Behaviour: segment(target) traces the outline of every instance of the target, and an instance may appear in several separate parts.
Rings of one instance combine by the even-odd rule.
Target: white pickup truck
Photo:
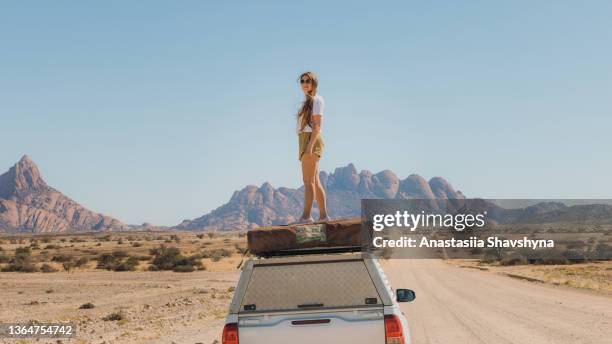
[[[415,293],[408,289],[399,289],[394,293],[377,260],[364,253],[346,252],[335,253],[317,252],[317,253],[250,259],[245,263],[231,303],[222,336],[222,344],[313,344],[341,343],[354,344],[410,344],[410,337],[406,320],[397,303],[415,300]]]

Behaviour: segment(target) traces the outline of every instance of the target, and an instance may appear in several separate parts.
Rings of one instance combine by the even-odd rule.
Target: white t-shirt
[[[313,101],[313,115],[320,115],[322,116],[324,112],[324,107],[325,105],[323,97],[317,94],[314,98]],[[300,132],[312,132],[312,129],[309,124],[306,125],[303,130],[300,130],[301,126],[301,124],[299,118],[298,118],[296,127],[296,131],[299,135]]]

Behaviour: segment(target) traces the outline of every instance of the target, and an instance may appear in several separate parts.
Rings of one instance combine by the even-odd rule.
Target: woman
[[[324,144],[321,135],[321,123],[324,110],[324,100],[317,92],[318,82],[316,76],[313,72],[305,72],[300,76],[299,80],[305,99],[297,115],[297,125],[296,130],[298,134],[299,142],[299,153],[298,157],[301,163],[304,186],[304,207],[302,215],[297,223],[312,223],[311,211],[314,199],[316,199],[319,209],[319,221],[325,221],[329,220],[326,207],[326,196],[319,177],[319,160],[323,152]]]

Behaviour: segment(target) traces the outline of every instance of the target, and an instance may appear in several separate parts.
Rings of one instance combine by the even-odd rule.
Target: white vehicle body
[[[396,297],[377,260],[363,253],[318,254],[250,259],[245,263],[231,303],[222,340],[224,344],[278,344],[282,343],[303,344],[349,343],[354,344],[410,344],[410,338],[406,319],[400,309]],[[414,298],[414,292],[403,289],[411,294],[409,302]]]

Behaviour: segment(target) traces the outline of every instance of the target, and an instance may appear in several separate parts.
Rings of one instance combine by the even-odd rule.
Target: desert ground
[[[211,344],[219,342],[225,316],[239,273],[238,264],[242,261],[246,240],[243,234],[215,234],[184,232],[126,232],[68,235],[0,236],[0,267],[6,269],[15,253],[28,247],[27,263],[39,270],[46,264],[45,272],[0,272],[0,323],[30,322],[75,322],[78,327],[76,337],[69,339],[0,339],[0,343],[198,343]],[[404,287],[416,290],[417,298],[413,303],[401,304],[409,322],[413,343],[573,343],[612,343],[609,330],[612,326],[612,262],[598,262],[557,266],[501,266],[474,261],[389,259],[381,262],[394,288]],[[203,265],[194,264],[193,272],[175,272],[171,270],[149,271],[161,246],[178,248],[183,257],[199,259]],[[117,257],[110,265],[102,257]]]
[[[400,305],[410,324],[410,330],[413,343],[431,343],[476,344],[481,343],[542,344],[546,343],[565,344],[612,344],[610,333],[612,326],[612,293],[509,277],[505,267],[484,270],[462,267],[471,265],[452,261],[417,259],[394,259],[383,262],[384,269],[392,285],[397,288],[406,287],[415,290],[417,297],[414,302]],[[596,267],[607,274],[608,284],[612,279],[612,266],[609,262]],[[528,274],[528,266],[522,273]]]

